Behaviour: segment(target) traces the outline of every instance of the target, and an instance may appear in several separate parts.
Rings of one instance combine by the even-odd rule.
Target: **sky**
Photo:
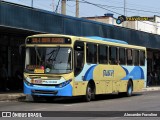
[[[121,15],[124,15],[124,1],[126,1],[126,12],[126,16],[138,16],[151,17],[155,15],[160,16],[160,0],[79,0],[80,2],[79,13],[79,17],[87,17],[102,16],[106,13],[113,13],[115,18]],[[60,0],[33,0],[33,7],[49,11],[51,11],[55,12],[56,10],[56,8],[58,8],[57,11],[59,14],[61,11],[61,1],[58,6],[58,1]],[[75,12],[76,0],[69,0],[67,1],[66,10],[66,14],[70,16],[75,16]],[[31,6],[32,0],[4,0],[2,1],[6,1],[24,5],[29,6]]]

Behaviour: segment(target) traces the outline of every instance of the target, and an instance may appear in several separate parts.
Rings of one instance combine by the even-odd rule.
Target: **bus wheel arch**
[[[85,100],[86,102],[90,102],[91,100],[95,99],[95,94],[96,88],[94,80],[89,80],[89,81],[87,85],[86,90]]]
[[[127,85],[126,95],[129,97],[132,96],[133,88],[133,83],[132,79],[129,79]]]

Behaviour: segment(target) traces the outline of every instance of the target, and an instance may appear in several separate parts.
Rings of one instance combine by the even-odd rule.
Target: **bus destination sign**
[[[37,38],[35,37],[33,38],[28,38],[26,42],[28,44],[71,44],[71,39],[70,38],[66,38],[54,37],[56,38],[48,37],[41,37]]]

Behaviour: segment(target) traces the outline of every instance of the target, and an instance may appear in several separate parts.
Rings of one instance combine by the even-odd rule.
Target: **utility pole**
[[[33,0],[31,0],[31,6],[33,9]]]
[[[79,17],[79,0],[76,0],[76,17]]]
[[[62,0],[61,3],[61,14],[67,15],[66,14],[66,0]]]
[[[126,16],[126,0],[124,0],[124,16]]]

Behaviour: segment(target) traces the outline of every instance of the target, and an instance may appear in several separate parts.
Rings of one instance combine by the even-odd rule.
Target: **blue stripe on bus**
[[[118,40],[117,39],[105,38],[97,36],[86,36],[86,38],[88,38],[96,40],[100,40],[104,41],[117,43],[124,44],[128,44],[126,41]]]
[[[140,67],[139,66],[141,73],[141,78],[144,79],[145,77],[144,76],[144,72],[142,68]]]
[[[144,72],[141,67],[137,66],[135,66],[132,71],[123,78],[120,80],[127,80],[132,79],[133,80],[144,79]]]
[[[94,65],[90,67],[85,74],[84,79],[85,81],[89,81],[89,80],[93,79],[93,72],[94,68],[98,65]]]
[[[126,73],[127,76],[129,72],[125,67],[121,66],[125,71]]]

